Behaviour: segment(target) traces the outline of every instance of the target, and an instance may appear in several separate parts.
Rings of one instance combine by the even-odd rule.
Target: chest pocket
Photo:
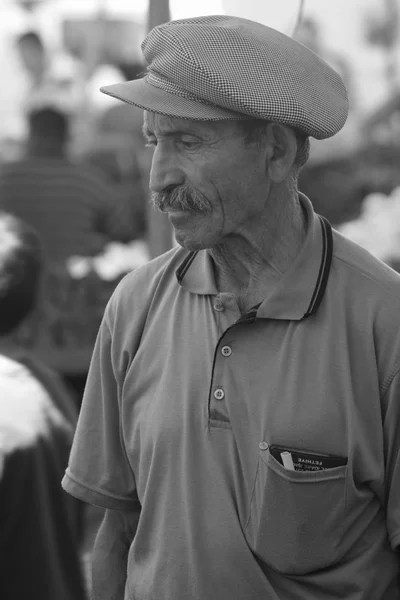
[[[257,471],[251,499],[249,516],[245,528],[245,536],[252,551],[259,559],[280,572],[296,575],[311,572],[326,567],[338,558],[343,529],[346,489],[346,479],[347,465],[319,471],[287,471],[268,451],[260,451]]]

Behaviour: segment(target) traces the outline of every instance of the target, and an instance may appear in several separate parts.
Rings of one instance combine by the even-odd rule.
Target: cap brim
[[[101,87],[100,90],[103,93],[148,111],[168,116],[193,120],[202,120],[207,121],[249,119],[249,116],[212,105],[204,103],[200,100],[193,100],[168,92],[149,83],[146,77],[145,78]]]

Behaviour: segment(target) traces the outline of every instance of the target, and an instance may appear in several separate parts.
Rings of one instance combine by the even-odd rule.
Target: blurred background
[[[99,93],[100,85],[137,77],[144,69],[139,46],[149,26],[149,18],[161,22],[166,15],[173,18],[216,13],[236,14],[257,20],[294,36],[322,57],[342,74],[349,90],[351,113],[344,130],[330,141],[317,143],[318,149],[312,152],[309,167],[303,174],[301,187],[311,198],[317,210],[338,225],[359,215],[363,198],[373,192],[388,194],[398,186],[397,158],[400,141],[400,0],[334,0],[285,0],[278,2],[262,0],[153,0],[150,13],[149,0],[136,0],[130,3],[123,0],[0,0],[0,70],[3,82],[0,104],[0,160],[5,161],[15,158],[22,151],[27,133],[26,110],[33,102],[52,103],[69,112],[71,120],[69,151],[74,157],[97,164],[110,178],[123,184],[132,176],[144,175],[149,163],[140,136],[141,113]],[[31,30],[40,35],[47,59],[48,78],[32,98],[32,65],[26,64],[16,42],[19,35]],[[137,198],[138,208],[146,212],[144,198]]]
[[[78,411],[93,346],[107,300],[124,274],[170,248],[174,243],[171,230],[165,217],[149,208],[148,179],[151,156],[141,137],[142,111],[99,93],[100,86],[138,77],[145,71],[139,45],[150,28],[167,20],[208,14],[230,14],[257,20],[296,38],[323,58],[342,75],[349,92],[350,116],[343,130],[332,139],[312,142],[310,159],[300,176],[299,187],[311,200],[316,210],[337,228],[397,270],[400,266],[400,0],[189,0],[0,0],[0,208],[32,223],[42,236],[46,251],[47,271],[39,317],[19,332],[18,343],[59,373],[74,394]],[[90,513],[83,555],[87,559],[100,513]]]
[[[190,0],[136,0],[130,3],[123,0],[0,0],[0,70],[3,82],[0,100],[0,162],[16,159],[24,150],[27,133],[26,111],[36,104],[53,104],[68,113],[71,128],[68,152],[75,159],[89,162],[99,167],[112,182],[128,189],[141,178],[143,189],[134,194],[138,223],[137,236],[150,242],[150,255],[157,255],[171,242],[169,233],[156,228],[154,236],[147,209],[147,176],[149,159],[140,137],[141,111],[98,93],[101,85],[136,77],[144,71],[139,45],[149,27],[169,18],[222,13],[244,16],[274,27],[296,38],[322,57],[342,74],[349,91],[351,111],[349,119],[342,132],[331,140],[314,143],[310,161],[301,178],[301,188],[312,200],[316,209],[336,226],[360,216],[365,197],[372,193],[390,195],[399,184],[398,160],[400,140],[400,0],[303,0]],[[34,59],[29,61],[16,40],[26,32],[36,32],[42,40],[46,73],[35,80]]]

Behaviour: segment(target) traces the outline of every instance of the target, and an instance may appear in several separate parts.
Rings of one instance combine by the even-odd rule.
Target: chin
[[[208,246],[198,240],[183,238],[176,236],[175,237],[175,238],[177,242],[180,246],[186,250],[191,251],[196,251],[206,249],[208,248]]]
[[[219,232],[213,231],[211,227],[207,228],[203,227],[194,227],[189,229],[175,229],[175,238],[178,244],[183,248],[189,251],[195,251],[209,249],[215,246],[220,240]]]

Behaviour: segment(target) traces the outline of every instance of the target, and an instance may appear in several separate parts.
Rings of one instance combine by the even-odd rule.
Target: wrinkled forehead
[[[238,124],[240,121],[233,120],[213,121],[202,121],[186,119],[164,115],[148,111],[144,111],[143,124],[143,132],[146,137],[153,135],[165,135],[177,133],[191,133],[203,137],[210,137],[217,136],[228,133],[236,133],[238,130]]]

